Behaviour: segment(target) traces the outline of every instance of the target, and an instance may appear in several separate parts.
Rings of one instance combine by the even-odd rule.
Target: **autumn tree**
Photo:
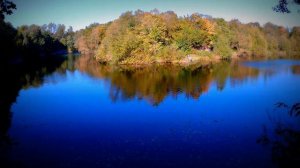
[[[292,30],[291,35],[290,33],[291,49],[291,54],[293,57],[297,57],[298,56],[299,58],[300,50],[299,46],[300,42],[300,27],[294,27]]]
[[[104,34],[106,30],[106,25],[92,24],[91,25],[81,30],[75,34],[75,42],[74,44],[78,51],[84,54],[93,54],[97,49],[100,45],[100,43],[102,40],[104,36]]]
[[[228,22],[223,19],[215,19],[211,17],[199,14],[192,14],[191,16],[179,17],[171,11],[161,13],[157,10],[146,12],[139,10],[134,12],[126,12],[117,19],[106,24],[90,26],[76,33],[76,46],[81,53],[90,54],[94,55],[97,60],[101,62],[105,62],[127,64],[162,62],[179,62],[190,56],[199,59],[206,56],[218,56],[224,59],[229,59],[233,56],[248,58],[265,57],[263,58],[278,57],[287,57],[300,55],[297,46],[299,36],[295,28],[291,34],[286,28],[268,23],[262,27],[258,22],[245,24],[235,20]]]

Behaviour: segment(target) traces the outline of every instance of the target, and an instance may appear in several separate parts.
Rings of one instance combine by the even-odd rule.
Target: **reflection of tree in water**
[[[64,58],[55,56],[57,57],[46,57],[42,59],[31,62],[23,62],[19,64],[7,64],[2,62],[0,66],[0,74],[2,79],[0,83],[0,93],[1,91],[0,98],[0,146],[6,145],[11,143],[8,135],[8,131],[10,127],[12,114],[11,109],[11,105],[15,102],[19,92],[21,89],[25,89],[31,87],[36,87],[40,86],[43,82],[43,77],[48,74],[54,72],[59,65],[63,62]]]
[[[195,69],[175,67],[163,66],[157,66],[159,67],[144,68],[135,70],[123,69],[116,70],[111,74],[110,79],[111,83],[113,84],[111,90],[111,97],[114,101],[120,97],[123,99],[136,97],[140,98],[144,98],[148,100],[153,104],[157,104],[164,100],[167,95],[170,94],[176,97],[180,93],[185,93],[187,97],[197,98],[204,92],[208,90],[209,84],[212,79],[210,74],[205,68],[205,70],[200,67]],[[123,92],[119,92],[120,89]]]
[[[249,78],[256,78],[260,72],[256,69],[245,67],[237,63],[222,62],[218,64],[205,66],[195,65],[184,67],[173,65],[160,65],[145,67],[134,67],[101,65],[87,57],[81,56],[76,62],[76,67],[80,70],[89,74],[92,76],[109,80],[111,85],[110,92],[110,96],[113,101],[131,99],[135,98],[148,100],[151,104],[156,105],[163,101],[168,95],[175,97],[183,93],[188,97],[198,99],[202,93],[206,92],[214,81],[216,82],[219,89],[222,90],[225,86],[227,79],[230,79],[230,85],[236,85]]]
[[[300,116],[300,102],[290,106],[284,103],[277,103],[274,111],[280,112],[289,115],[289,119],[299,124],[293,125],[286,121],[285,122],[279,121],[271,117],[270,117],[272,124],[274,124],[273,132],[268,132],[266,125],[263,130],[263,134],[258,138],[257,143],[265,145],[271,148],[272,156],[272,160],[280,167],[299,167],[300,159],[300,130],[299,126],[300,120],[299,122]]]
[[[242,84],[246,80],[250,78],[250,79],[254,79],[258,77],[259,73],[259,70],[257,69],[246,67],[237,62],[230,62],[232,63],[226,62],[222,62],[218,64],[213,66],[213,72],[212,70],[214,80],[216,81],[217,87],[219,90],[223,90],[225,88],[226,82],[229,79],[231,86],[236,86],[234,85]]]
[[[77,68],[90,74],[94,76],[107,79],[111,82],[110,97],[115,101],[119,99],[131,99],[136,97],[140,99],[146,99],[153,104],[157,104],[161,102],[169,94],[170,94],[176,97],[179,93],[186,93],[186,96],[196,98],[200,96],[202,92],[207,91],[209,82],[211,81],[211,76],[208,69],[204,70],[200,67],[181,68],[176,66],[155,66],[139,68],[135,67],[124,67],[102,66],[89,60],[89,59],[85,57],[80,57],[81,61],[76,62]],[[88,63],[82,63],[84,62],[90,62]]]
[[[300,75],[300,65],[295,65],[291,67],[292,73],[298,75]]]

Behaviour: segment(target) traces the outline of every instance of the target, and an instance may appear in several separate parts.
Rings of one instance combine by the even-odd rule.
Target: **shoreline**
[[[251,58],[247,57],[247,58],[235,56],[233,56],[229,59],[222,59],[221,57],[217,56],[209,57],[197,56],[193,55],[195,56],[192,56],[192,60],[189,60],[186,58],[178,60],[167,61],[161,60],[152,61],[146,62],[142,61],[128,62],[124,62],[114,63],[107,61],[109,62],[102,62],[98,60],[94,57],[92,56],[93,59],[97,62],[101,64],[117,66],[122,67],[134,67],[138,68],[154,66],[179,66],[183,67],[196,66],[203,66],[203,67],[211,65],[217,64],[224,61],[230,62],[235,61],[266,61],[270,60],[283,59],[300,60],[300,57],[277,57],[267,58],[263,57],[257,58]]]

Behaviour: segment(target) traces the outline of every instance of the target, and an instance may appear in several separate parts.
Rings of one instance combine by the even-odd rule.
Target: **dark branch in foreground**
[[[273,10],[273,11],[281,13],[291,13],[291,12],[288,7],[289,4],[293,4],[300,5],[300,0],[294,0],[290,1],[286,0],[279,0],[278,4],[272,8]]]

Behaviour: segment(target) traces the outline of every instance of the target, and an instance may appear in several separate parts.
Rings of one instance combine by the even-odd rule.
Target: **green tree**
[[[215,39],[214,40],[214,52],[218,55],[222,57],[224,59],[230,59],[232,55],[233,52],[231,48],[231,44],[233,43],[233,33],[229,26],[229,24],[223,19],[216,19],[217,26],[216,30],[217,34]]]
[[[55,32],[54,37],[59,40],[62,40],[60,39],[64,38],[65,32],[65,28],[66,30],[65,25],[61,24],[58,24]]]

